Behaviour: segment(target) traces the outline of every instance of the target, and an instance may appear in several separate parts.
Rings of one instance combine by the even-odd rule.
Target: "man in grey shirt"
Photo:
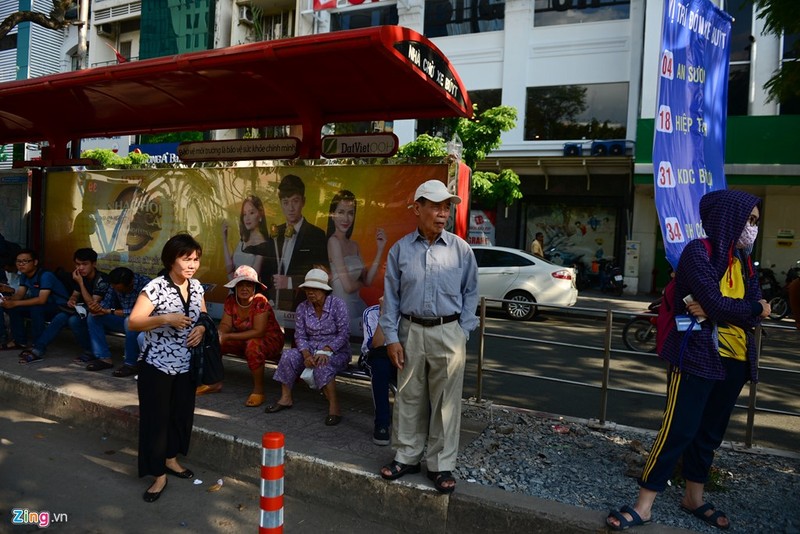
[[[390,360],[398,369],[398,389],[395,401],[392,441],[397,454],[392,462],[381,469],[381,476],[389,481],[420,470],[420,461],[427,441],[426,465],[429,478],[441,493],[452,493],[456,483],[451,471],[455,467],[461,419],[461,402],[467,338],[479,323],[475,313],[478,303],[477,266],[473,251],[464,240],[444,229],[452,206],[461,202],[459,197],[450,193],[442,181],[430,180],[417,187],[413,209],[418,221],[417,229],[396,242],[389,251],[384,286],[384,313],[380,320]]]

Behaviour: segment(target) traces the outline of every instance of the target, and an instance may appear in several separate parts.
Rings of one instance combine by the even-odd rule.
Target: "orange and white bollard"
[[[283,532],[284,455],[284,434],[275,432],[268,432],[263,435],[262,440],[261,494],[260,503],[261,508],[259,534],[278,534]]]

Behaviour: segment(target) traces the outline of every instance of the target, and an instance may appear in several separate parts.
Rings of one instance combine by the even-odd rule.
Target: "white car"
[[[557,265],[523,251],[511,248],[488,246],[472,246],[478,264],[479,296],[488,298],[508,300],[512,302],[487,301],[487,307],[502,307],[509,318],[516,320],[529,320],[537,313],[536,302],[563,306],[572,306],[576,303],[578,294],[574,269]]]

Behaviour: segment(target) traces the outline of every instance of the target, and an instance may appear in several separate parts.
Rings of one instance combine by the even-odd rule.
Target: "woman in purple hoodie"
[[[682,458],[682,475],[687,483],[680,509],[717,528],[728,529],[730,524],[725,514],[702,499],[715,451],[722,442],[734,405],[747,380],[757,381],[757,361],[753,329],[770,311],[770,306],[762,297],[750,256],[757,235],[760,215],[758,198],[742,191],[723,190],[708,193],[700,200],[700,214],[708,243],[695,240],[687,244],[681,255],[676,273],[674,309],[677,314],[689,314],[698,319],[701,329],[683,332],[673,328],[660,355],[669,362],[666,406],[661,426],[638,482],[640,487],[636,504],[609,513],[606,522],[611,529],[617,531],[650,522],[652,506],[658,493],[664,490],[678,462]]]

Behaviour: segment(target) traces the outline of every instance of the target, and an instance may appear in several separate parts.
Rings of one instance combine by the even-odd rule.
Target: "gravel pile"
[[[496,487],[510,492],[521,493],[604,512],[634,502],[638,488],[636,480],[654,438],[654,433],[628,429],[599,429],[583,421],[549,418],[529,413],[497,408],[477,408],[467,406],[464,417],[488,422],[486,430],[459,455],[456,475],[462,481]],[[735,451],[724,446],[717,453],[714,463],[719,489],[707,493],[706,498],[727,514],[734,532],[800,534],[800,459],[761,453]],[[653,522],[703,532],[720,532],[679,509],[682,490],[676,483],[667,488],[657,499],[653,511]]]

